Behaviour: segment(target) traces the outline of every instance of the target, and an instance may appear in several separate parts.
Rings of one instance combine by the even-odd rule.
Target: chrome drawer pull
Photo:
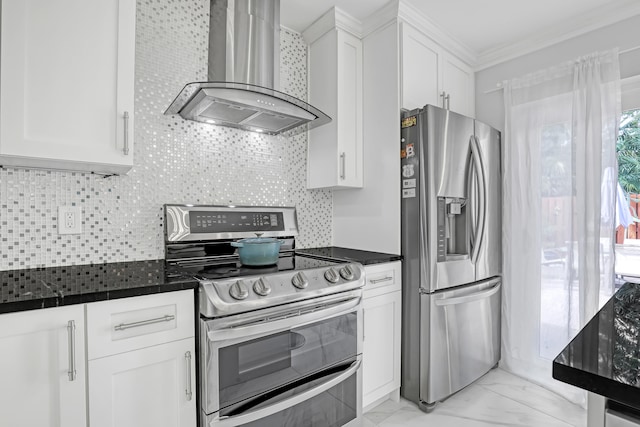
[[[114,331],[120,331],[132,328],[144,326],[156,323],[167,322],[174,320],[177,317],[174,315],[164,315],[164,316],[156,318],[135,322],[127,323],[122,323],[114,326]]]
[[[191,371],[191,353],[192,352],[188,351],[185,353],[186,365],[186,372],[187,384],[185,392],[187,397],[187,401],[191,401],[192,399],[192,392]]]
[[[370,280],[370,283],[375,284],[388,281],[393,280],[393,277],[391,276],[387,276],[379,279],[374,279]]]
[[[74,320],[69,320],[67,325],[68,339],[68,350],[69,364],[68,375],[69,381],[75,381],[76,377],[76,371],[75,348],[75,336],[76,328]]]

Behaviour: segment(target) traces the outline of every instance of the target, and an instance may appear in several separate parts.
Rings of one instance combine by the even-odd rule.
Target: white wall
[[[640,16],[635,16],[615,24],[582,35],[479,71],[476,74],[476,118],[498,129],[503,130],[504,120],[503,94],[502,90],[484,93],[495,88],[497,83],[550,67],[596,51],[602,51],[617,47],[622,51],[640,46]],[[640,49],[620,55],[621,78],[626,78],[640,74]],[[640,84],[628,84],[623,87],[623,109],[640,107]]]

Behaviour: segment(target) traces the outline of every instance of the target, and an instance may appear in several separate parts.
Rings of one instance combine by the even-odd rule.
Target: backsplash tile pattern
[[[176,203],[297,206],[300,229],[299,247],[328,246],[331,241],[332,196],[329,190],[306,190],[306,135],[288,136],[268,136],[186,121],[176,116],[164,116],[163,112],[186,82],[205,80],[208,28],[208,0],[137,0],[135,115],[135,165],[128,175],[105,178],[94,174],[5,168],[0,170],[0,270],[109,262],[158,259],[164,257],[162,209],[163,203]],[[306,99],[306,48],[301,36],[283,28],[281,35],[281,91]],[[61,205],[77,205],[83,209],[83,233],[79,235],[57,235],[57,208]]]

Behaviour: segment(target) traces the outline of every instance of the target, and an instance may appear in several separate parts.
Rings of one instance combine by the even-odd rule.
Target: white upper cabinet
[[[442,73],[441,77],[442,85],[440,93],[444,92],[445,98],[446,108],[469,117],[475,117],[475,79],[474,72],[466,64],[449,54],[443,54],[442,61]]]
[[[6,166],[58,169],[104,173],[125,173],[133,166],[133,137],[135,36],[136,2],[131,0],[3,0],[1,17],[0,78],[0,164]]]
[[[441,60],[440,47],[411,26],[404,23],[401,27],[402,53],[402,90],[401,103],[402,107],[409,110],[422,107],[427,104],[441,105],[440,89],[442,85],[440,80]]]
[[[474,103],[474,73],[470,67],[458,59],[420,31],[406,22],[400,24],[401,38],[401,73],[402,77],[401,104],[402,108],[409,110],[422,107],[427,104],[443,107],[467,116],[473,117],[475,112]]]
[[[307,168],[308,188],[359,188],[363,186],[362,69],[362,44],[361,40],[338,26],[336,22],[336,10],[332,9],[329,13],[315,23],[303,33],[308,45],[308,60],[309,102],[333,118],[330,123],[311,130],[308,136],[308,157]]]

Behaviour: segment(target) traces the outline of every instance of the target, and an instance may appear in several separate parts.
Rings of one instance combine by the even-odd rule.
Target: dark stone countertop
[[[553,362],[553,378],[636,408],[640,408],[640,284],[625,283],[556,358]]]
[[[96,264],[0,271],[0,313],[5,313],[61,306],[166,292],[188,289],[197,289],[199,283],[189,276],[166,267],[164,260],[142,261]]]
[[[366,265],[384,263],[402,260],[402,256],[398,255],[375,252],[339,247],[330,246],[332,247],[322,247],[296,250],[296,253],[300,253],[322,258],[343,260],[357,262]]]

